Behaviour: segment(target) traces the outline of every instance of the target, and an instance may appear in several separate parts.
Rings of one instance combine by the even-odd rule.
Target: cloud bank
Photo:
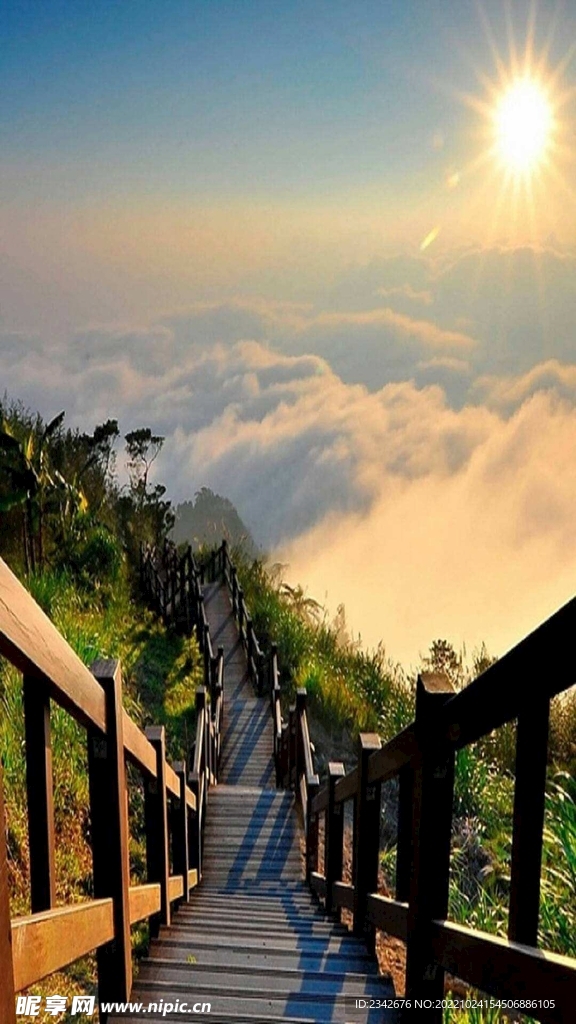
[[[567,321],[576,311],[570,255],[549,251],[537,255],[541,272],[553,279],[554,330],[544,332],[535,316],[534,281],[527,269],[535,253],[466,252],[434,264],[421,257],[379,261],[342,277],[332,293],[309,304],[245,298],[193,305],[141,325],[90,325],[62,341],[10,332],[0,336],[1,386],[49,416],[65,407],[70,421],[88,428],[110,416],[120,418],[123,431],[147,424],[168,438],[157,471],[177,501],[205,484],[231,498],[262,544],[290,565],[290,574],[333,607],[344,600],[352,626],[370,646],[384,639],[391,655],[412,663],[438,635],[473,646],[483,640],[500,653],[572,595],[576,573],[576,472],[572,471],[576,441],[576,372],[573,329]]]

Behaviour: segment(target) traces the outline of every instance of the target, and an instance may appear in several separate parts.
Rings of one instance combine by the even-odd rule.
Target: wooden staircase
[[[111,1019],[159,1021],[184,1019],[182,1012],[163,1012],[166,1003],[211,1003],[210,1021],[271,1024],[276,1021],[318,1022],[396,1020],[394,1013],[355,1007],[354,998],[382,1000],[393,996],[393,988],[378,975],[376,963],[361,939],[352,936],[344,926],[323,914],[305,881],[300,826],[292,792],[274,788],[273,729],[268,700],[255,696],[226,585],[219,582],[204,586],[204,604],[213,642],[224,649],[225,676],[224,727],[218,785],[211,789],[205,829],[201,883],[175,913],[170,926],[162,928],[141,965],[132,993],[132,1002],[141,1002],[147,1011]],[[148,1005],[163,1000],[162,1012],[149,1012]]]

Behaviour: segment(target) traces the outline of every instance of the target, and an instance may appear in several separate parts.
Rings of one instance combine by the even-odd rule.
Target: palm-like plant
[[[65,413],[61,412],[39,433],[31,429],[23,440],[19,439],[8,421],[3,419],[0,428],[0,454],[8,488],[7,492],[0,497],[0,512],[6,512],[15,507],[23,506],[23,545],[26,571],[36,570],[35,519],[37,523],[38,563],[41,568],[44,561],[44,514],[47,492],[55,485],[49,464],[49,441],[62,423]]]

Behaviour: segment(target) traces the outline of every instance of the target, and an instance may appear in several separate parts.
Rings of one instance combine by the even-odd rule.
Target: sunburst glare
[[[529,77],[525,77],[514,82],[504,92],[496,106],[494,117],[497,149],[505,167],[515,173],[525,175],[533,172],[543,161],[550,145],[553,128],[553,118],[552,107],[544,88],[539,82]]]
[[[555,22],[544,35],[541,47],[537,47],[537,10],[534,2],[529,13],[524,46],[519,45],[511,21],[508,25],[507,53],[503,51],[482,7],[479,11],[492,56],[493,73],[478,65],[477,56],[472,61],[479,87],[477,92],[456,94],[480,119],[471,128],[475,152],[469,163],[461,168],[461,178],[468,183],[468,209],[464,219],[475,225],[481,224],[489,242],[503,237],[512,242],[535,241],[558,233],[561,238],[566,220],[566,201],[574,210],[576,199],[571,183],[574,154],[570,110],[576,91],[566,80],[566,74],[575,50],[573,46],[561,59],[551,60]]]

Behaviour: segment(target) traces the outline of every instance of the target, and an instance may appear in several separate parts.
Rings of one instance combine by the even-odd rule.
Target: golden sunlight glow
[[[551,59],[556,23],[538,9],[538,0],[530,2],[524,43],[516,36],[519,26],[509,19],[506,35],[498,38],[483,7],[483,0],[478,0],[478,9],[492,60],[492,69],[471,61],[478,87],[474,92],[455,94],[476,116],[468,137],[474,142],[469,161],[458,167],[459,179],[466,186],[458,190],[458,230],[480,230],[488,247],[499,242],[509,245],[540,244],[552,237],[565,238],[576,206],[576,191],[573,186],[576,157],[573,123],[576,86],[567,75],[576,50],[575,43],[554,64]],[[444,188],[452,189],[452,179],[444,178]]]
[[[552,109],[544,89],[535,79],[524,78],[516,81],[505,91],[497,105],[495,113],[495,123],[498,153],[507,168],[522,175],[531,172],[543,160],[550,142],[552,126]]]

